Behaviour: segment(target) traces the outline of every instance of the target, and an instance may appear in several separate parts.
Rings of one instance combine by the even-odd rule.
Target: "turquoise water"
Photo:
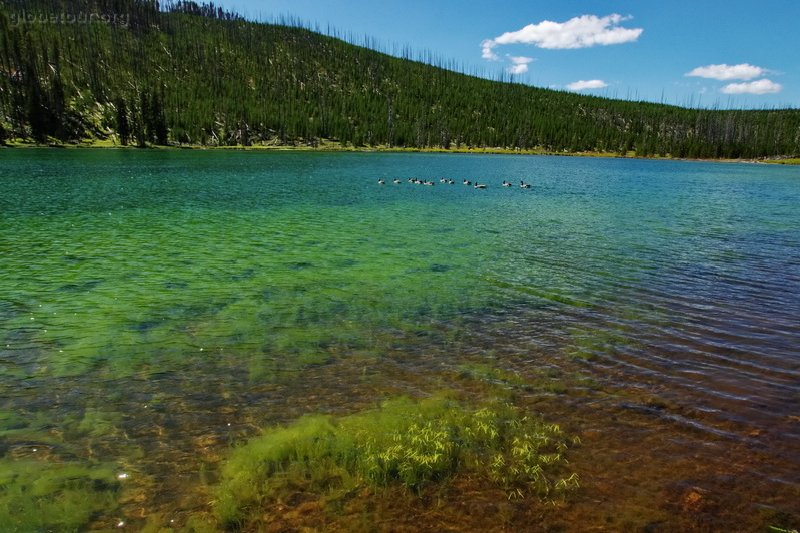
[[[643,416],[651,433],[671,431],[668,441],[705,443],[709,458],[758,447],[757,466],[764,494],[745,498],[748,504],[775,511],[768,516],[797,516],[800,377],[800,169],[756,165],[552,157],[415,154],[354,154],[32,149],[0,152],[0,455],[0,496],[18,528],[141,527],[163,521],[183,526],[206,510],[215,470],[230,446],[258,433],[258,428],[314,412],[350,414],[396,394],[424,396],[444,387],[471,388],[455,377],[470,365],[488,365],[540,380],[518,402],[541,404],[580,434],[588,424],[614,435],[621,428],[619,418]],[[43,506],[88,495],[105,498],[95,509],[82,509],[71,522],[47,517],[31,526],[13,515],[59,513]],[[643,471],[640,483],[667,487],[691,475]],[[584,462],[598,464],[609,455],[588,445]],[[678,464],[692,456],[677,445],[665,452]],[[635,454],[647,441],[618,442],[619,449]],[[577,523],[591,523],[578,501],[571,509]],[[588,477],[584,494],[605,490],[602,482]],[[434,180],[435,187],[407,183],[410,176]],[[464,178],[488,184],[486,191],[462,185]],[[41,490],[40,504],[31,504],[23,495]],[[529,190],[515,186],[521,179],[534,184]]]

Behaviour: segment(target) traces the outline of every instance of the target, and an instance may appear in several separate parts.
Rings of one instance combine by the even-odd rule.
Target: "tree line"
[[[315,145],[324,139],[354,146],[438,147],[442,148],[497,147],[559,151],[595,151],[710,158],[747,158],[800,155],[800,111],[791,109],[753,110],[690,109],[670,105],[609,99],[539,88],[463,74],[446,62],[412,60],[408,51],[397,57],[303,28],[301,24],[254,23],[210,3],[127,0],[30,0],[5,2],[0,8],[0,142],[11,137],[44,143],[110,138],[121,144],[158,144],[247,145],[267,143]]]

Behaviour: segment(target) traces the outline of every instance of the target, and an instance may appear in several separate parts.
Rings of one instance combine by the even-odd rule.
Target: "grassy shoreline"
[[[499,147],[458,147],[446,149],[439,147],[398,147],[382,145],[358,147],[330,141],[321,142],[315,145],[301,144],[274,144],[219,146],[192,144],[174,144],[166,146],[150,145],[143,147],[130,144],[126,146],[117,143],[110,139],[98,140],[88,140],[72,143],[53,142],[44,144],[17,139],[0,144],[0,148],[26,148],[91,149],[207,150],[257,151],[274,152],[349,152],[372,153],[427,153],[460,154],[523,155],[540,155],[551,156],[638,159],[739,163],[759,163],[789,165],[800,165],[800,158],[742,159],[723,159],[678,158],[669,155],[663,156],[639,156],[632,150],[623,155],[617,152],[585,151],[587,152],[552,151],[541,149],[522,149]]]

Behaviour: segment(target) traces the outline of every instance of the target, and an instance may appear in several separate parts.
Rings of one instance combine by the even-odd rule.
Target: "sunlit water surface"
[[[516,402],[565,426],[584,443],[569,456],[583,487],[556,512],[540,516],[543,529],[676,530],[797,526],[800,503],[800,169],[760,165],[518,156],[140,151],[29,150],[0,152],[0,498],[34,489],[36,480],[67,465],[93,472],[117,497],[92,510],[91,527],[182,526],[192,514],[208,512],[209,489],[228,448],[271,424],[289,422],[308,412],[346,414],[372,407],[382,399],[401,394],[420,397],[448,387],[478,393],[464,369],[498,368],[530,380],[533,385],[512,392]],[[435,187],[407,183],[409,176],[434,180]],[[462,185],[463,178],[489,184],[485,191]],[[534,183],[530,190],[516,186],[521,179]]]

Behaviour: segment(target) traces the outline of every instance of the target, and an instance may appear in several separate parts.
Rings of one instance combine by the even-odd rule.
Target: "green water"
[[[478,286],[498,255],[495,230],[476,240],[473,226],[490,207],[476,203],[476,212],[464,217],[455,204],[446,212],[419,193],[397,199],[388,191],[371,191],[351,176],[359,161],[315,156],[258,158],[211,154],[158,154],[128,162],[129,154],[79,154],[80,175],[52,177],[51,172],[62,172],[60,156],[47,171],[47,155],[37,160],[44,173],[11,185],[20,194],[38,199],[6,198],[11,204],[22,202],[27,208],[4,223],[3,234],[9,236],[6,267],[8,328],[25,341],[14,343],[14,349],[48,352],[10,370],[21,377],[81,375],[90,370],[111,377],[135,373],[153,365],[162,371],[191,364],[191,359],[214,359],[203,351],[249,359],[256,374],[269,362],[289,366],[324,362],[342,350],[375,350],[379,337],[394,331],[415,331],[489,304],[485,288]],[[121,174],[114,164],[136,166],[132,175]]]
[[[786,419],[798,399],[800,288],[800,174],[797,169],[723,164],[503,156],[144,151],[30,150],[0,152],[0,391],[0,528],[25,530],[133,527],[163,523],[183,528],[207,513],[210,488],[230,446],[258,434],[258,428],[311,413],[351,414],[395,395],[425,396],[453,386],[453,376],[480,364],[550,378],[544,396],[575,387],[576,374],[616,389],[656,387],[664,401],[686,402],[706,416],[678,410],[674,418],[715,435],[740,431],[739,425],[769,430]],[[771,458],[796,462],[796,448],[777,443]],[[463,178],[490,184],[485,191],[462,185]],[[407,183],[408,177],[433,179],[434,187]],[[535,184],[528,191],[515,186],[522,178]],[[795,492],[798,476],[782,472]]]

